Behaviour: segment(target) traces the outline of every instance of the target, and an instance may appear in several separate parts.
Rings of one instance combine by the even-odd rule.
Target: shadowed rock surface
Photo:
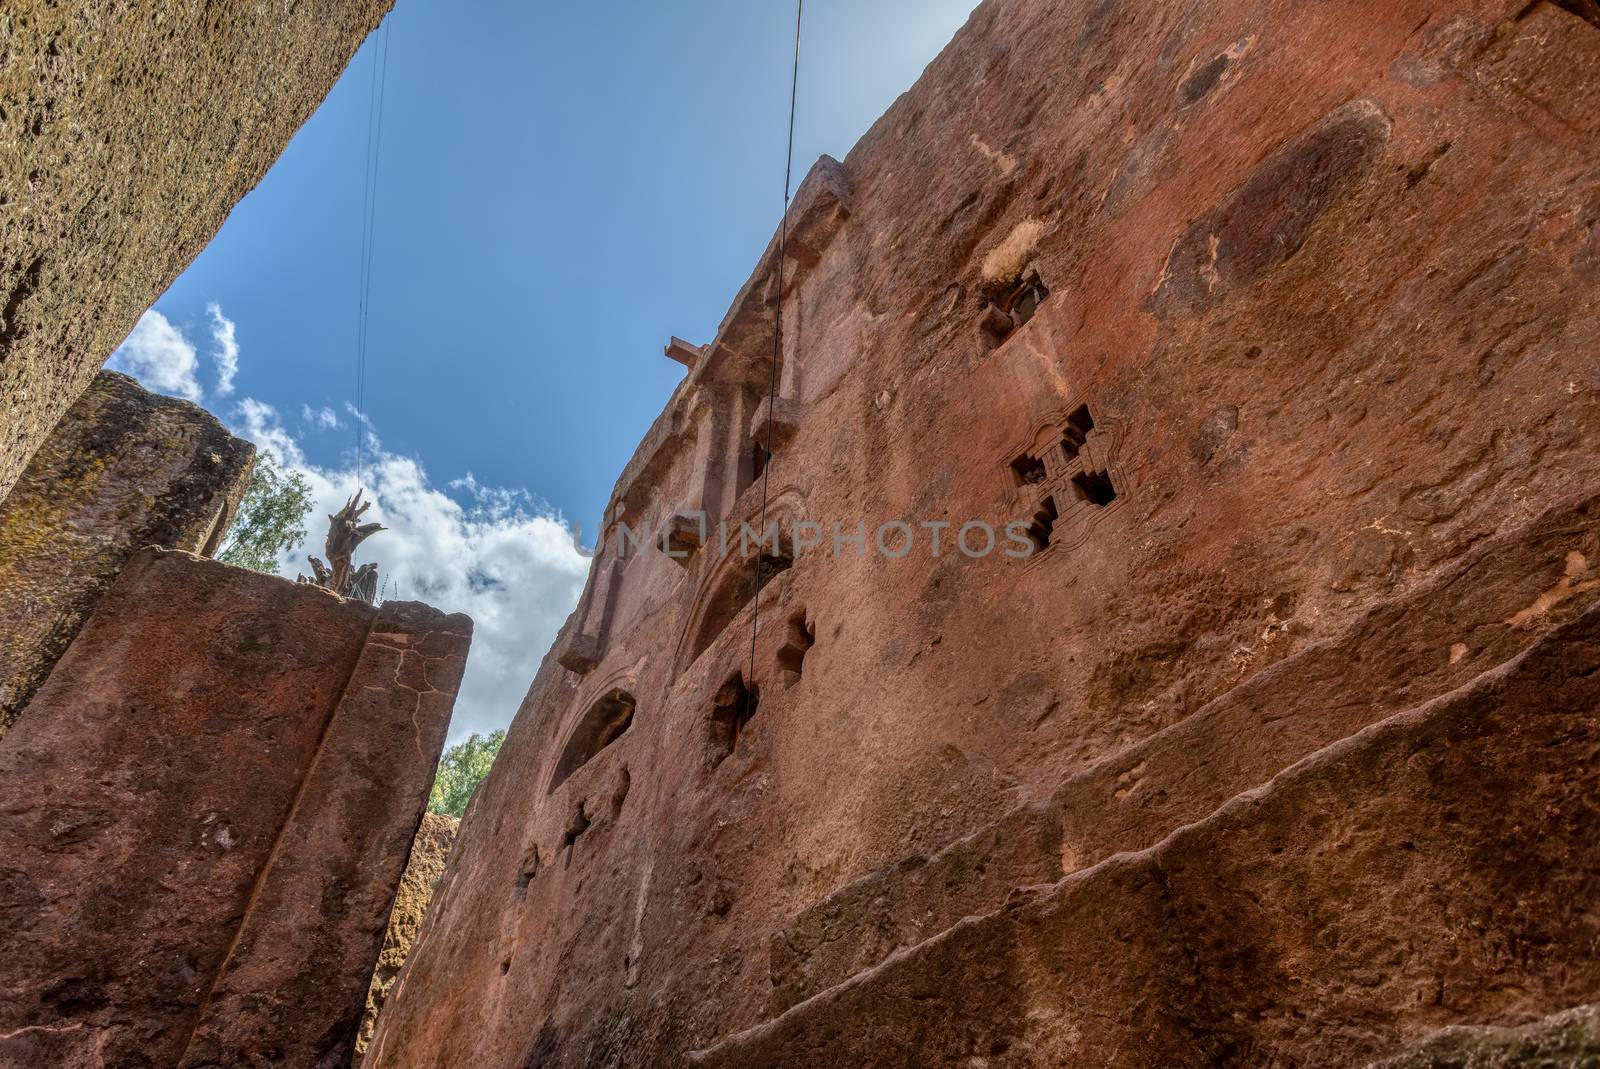
[[[422,933],[378,1024],[367,1069],[735,1066],[1360,1065],[1397,1054],[1450,1024],[1517,1025],[1598,998],[1594,615],[1600,583],[1600,110],[1600,28],[1571,4],[1518,1],[990,0],[846,158],[812,166],[791,207],[787,261],[770,244],[713,338],[669,343],[687,375],[617,481],[584,597],[543,664],[466,819]],[[772,546],[760,574],[720,537],[763,518],[820,522],[823,547]],[[960,527],[1018,521],[1032,557],[959,552]],[[766,402],[778,297],[784,301],[777,402]],[[622,551],[621,524],[667,537]]]
[[[102,371],[52,432],[0,505],[0,737],[9,728],[131,555],[147,545],[211,556],[217,549],[245,491],[256,449],[228,433],[213,416],[191,403],[150,393],[128,376]]]
[[[332,86],[361,42],[391,6],[393,0],[318,0],[314,4],[251,0],[226,3],[117,2],[113,0],[8,0],[0,14],[0,497],[6,493],[40,444],[139,318],[213,237],[234,205],[253,188]]]
[[[448,815],[429,812],[424,814],[398,889],[367,998],[367,1002],[356,1044],[355,1064],[359,1065],[369,1043],[379,1012],[413,944],[444,867],[459,827],[459,819]]]
[[[6,802],[0,810],[0,927],[8,934],[0,963],[0,1065],[5,1069],[146,1067],[170,1069],[277,1064],[320,1069],[347,1067],[394,895],[424,807],[467,652],[471,621],[414,603],[391,602],[376,610],[315,588],[179,553],[145,550],[133,556],[0,748]]]

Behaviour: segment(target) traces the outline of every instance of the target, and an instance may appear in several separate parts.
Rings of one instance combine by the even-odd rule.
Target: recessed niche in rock
[[[710,767],[714,768],[735,751],[740,737],[755,714],[759,703],[759,688],[752,684],[747,686],[742,674],[735,672],[716,693],[708,726],[708,758]]]
[[[608,692],[592,704],[570,736],[558,762],[547,793],[554,791],[576,771],[628,730],[632,723],[637,703],[632,695],[620,689],[615,689]]]
[[[573,846],[587,831],[593,825],[585,810],[584,805],[580,802],[563,835],[560,847],[565,850]]]
[[[708,602],[690,654],[689,664],[708,648],[739,613],[769,582],[792,565],[792,557],[766,552],[759,557],[741,561],[739,567],[729,569]],[[736,553],[741,550],[736,533],[729,532],[730,552]]]
[[[1049,295],[1049,290],[1044,284],[1036,271],[1031,271],[1023,280],[1007,297],[1002,307],[1009,313],[1015,326],[1019,328],[1031,320],[1038,307]]]
[[[1030,321],[1040,305],[1048,298],[1050,291],[1041,278],[1036,268],[1029,268],[1015,283],[987,306],[980,321],[981,329],[997,343],[1003,340]]]
[[[1068,462],[1078,458],[1089,433],[1094,429],[1094,422],[1087,405],[1082,405],[1069,416],[1062,433],[1062,448]]]
[[[1556,0],[1557,6],[1600,29],[1600,4],[1593,0]]]
[[[1071,482],[1078,500],[1085,501],[1097,507],[1103,507],[1111,503],[1117,496],[1112,480],[1106,473],[1080,472],[1072,477]]]
[[[523,893],[538,875],[542,867],[542,860],[536,843],[519,866],[516,882],[516,890]]]
[[[793,615],[787,623],[784,643],[777,653],[777,662],[780,669],[798,679],[803,673],[804,664],[807,653],[815,643],[815,627],[807,623],[804,610]]]
[[[617,819],[621,813],[631,788],[631,775],[627,766],[623,765],[619,770],[613,782],[613,787],[610,802],[610,812],[613,820]]]
[[[1032,485],[1045,481],[1047,474],[1046,464],[1039,458],[1029,454],[1024,454],[1012,461],[1011,467],[1016,477],[1018,486]]]
[[[752,482],[758,481],[762,478],[771,459],[771,455],[761,441],[753,441],[752,446]]]
[[[1052,433],[1047,425],[1034,440],[1055,441],[1055,445],[1018,455],[1008,464],[1021,501],[1030,511],[1023,514],[1028,520],[1027,535],[1037,554],[1062,540],[1064,530],[1088,522],[1120,495],[1108,464],[1112,437],[1098,427],[1088,404],[1084,403],[1072,409]]]
[[[1059,517],[1059,512],[1052,497],[1046,496],[1034,514],[1027,533],[1034,546],[1034,552],[1045,550],[1049,545],[1055,522]]]

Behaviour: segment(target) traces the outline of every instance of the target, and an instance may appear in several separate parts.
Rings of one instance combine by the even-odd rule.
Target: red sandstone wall
[[[1553,4],[1497,0],[1379,2],[992,0],[843,162],[814,172],[793,213],[797,251],[786,271],[784,399],[798,408],[770,469],[775,513],[872,526],[890,519],[1002,522],[1033,511],[1037,490],[1012,478],[1011,459],[1054,449],[1071,413],[1087,402],[1116,501],[1064,508],[1053,547],[1028,562],[953,554],[803,556],[760,595],[759,708],[728,758],[710,763],[717,691],[749,658],[750,610],[734,596],[737,566],[703,550],[683,564],[654,551],[598,558],[586,598],[532,685],[493,773],[475,801],[421,939],[377,1026],[371,1067],[664,1065],[773,1013],[769,940],[795,916],[853,878],[945,844],[1170,728],[1274,663],[1342,630],[1382,600],[1406,597],[1487,538],[1600,489],[1600,210],[1599,27]],[[771,252],[619,481],[608,520],[648,523],[700,503],[736,521],[756,512],[748,436],[767,377]],[[1043,221],[1036,262],[1051,294],[1030,322],[997,346],[983,336],[983,258],[1029,218]],[[552,791],[552,773],[603,697],[619,689],[637,702],[630,728]],[[1487,671],[1498,657],[1446,619],[1428,655]],[[807,618],[817,638],[795,680],[777,660],[791,618]],[[1575,543],[1563,560],[1531,564],[1591,590],[1596,560]]]
[[[36,696],[30,712],[0,744],[0,773],[8,799],[0,815],[0,927],[8,934],[0,963],[0,1067],[260,1065],[347,1066],[389,908],[425,803],[469,643],[470,621],[414,603],[389,603],[378,609],[335,598],[322,590],[176,553],[146,550],[134,557]]]

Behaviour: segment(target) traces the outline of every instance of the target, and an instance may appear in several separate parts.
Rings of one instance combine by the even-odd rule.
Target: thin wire
[[[359,290],[357,328],[355,402],[356,470],[358,485],[363,481],[363,459],[365,428],[365,390],[368,343],[368,328],[378,180],[380,171],[382,126],[386,87],[390,24],[386,18],[378,51],[374,53],[372,82],[369,91],[369,105],[366,172],[364,176],[363,225],[358,282]]]
[[[774,301],[774,318],[773,351],[770,363],[767,399],[767,420],[762,481],[760,524],[761,538],[765,537],[768,502],[768,488],[773,459],[772,453],[774,414],[779,362],[782,354],[782,316],[784,273],[788,224],[787,214],[790,207],[799,63],[804,0],[797,0],[783,200],[783,212],[780,225]],[[755,595],[752,599],[752,616],[750,654],[750,680],[753,687],[755,676],[762,558],[758,550],[754,574]]]

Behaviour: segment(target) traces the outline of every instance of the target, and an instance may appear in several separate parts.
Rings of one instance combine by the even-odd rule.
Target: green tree
[[[440,761],[430,796],[428,807],[432,812],[461,817],[478,787],[487,775],[504,740],[506,732],[502,728],[485,737],[473,732],[467,740],[446,749]]]
[[[280,551],[295,549],[304,542],[307,534],[303,521],[313,505],[309,486],[301,474],[282,471],[268,453],[259,453],[237,516],[219,558],[224,562],[267,573],[275,572]]]

